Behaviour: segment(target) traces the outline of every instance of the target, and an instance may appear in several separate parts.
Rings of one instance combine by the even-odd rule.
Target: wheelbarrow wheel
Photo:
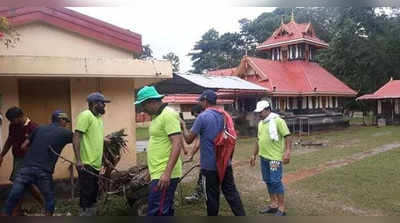
[[[132,205],[132,207],[134,216],[146,216],[147,214],[148,209],[148,205],[147,198],[143,198],[138,200]]]

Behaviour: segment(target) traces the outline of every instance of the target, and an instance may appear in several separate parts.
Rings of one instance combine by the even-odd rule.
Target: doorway
[[[70,85],[69,79],[55,79],[20,79],[18,85],[19,83],[19,96],[20,106],[28,116],[35,122],[39,124],[47,124],[51,122],[51,115],[54,110],[60,109],[67,113],[71,117]]]

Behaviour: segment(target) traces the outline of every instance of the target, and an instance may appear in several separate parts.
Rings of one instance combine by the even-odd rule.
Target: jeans
[[[231,166],[228,166],[226,170],[224,178],[220,188],[219,182],[218,175],[217,171],[206,170],[202,169],[201,172],[203,176],[203,185],[206,198],[207,212],[208,216],[217,216],[219,211],[220,189],[221,188],[226,200],[230,206],[233,213],[237,216],[245,216],[245,211],[238,191],[235,185],[234,180],[233,171]]]
[[[53,213],[55,205],[54,192],[54,183],[52,178],[52,174],[43,170],[38,167],[22,167],[18,172],[15,178],[10,192],[4,206],[3,211],[6,215],[11,215],[13,210],[24,195],[25,190],[33,184],[37,186],[40,191],[43,195],[45,200],[45,209],[46,213]]]
[[[174,216],[174,198],[179,178],[173,178],[172,180],[171,178],[168,188],[164,189],[165,190],[160,190],[157,185],[159,180],[158,179],[152,180],[149,187],[150,191],[148,199],[148,216]]]
[[[99,183],[98,185],[99,178],[94,175],[98,175],[99,173],[100,172],[89,165],[84,165],[86,172],[82,170],[78,171],[79,176],[80,194],[80,207],[85,209],[86,208],[92,208],[97,202],[97,198],[99,190]],[[87,172],[86,171],[93,173],[94,174],[91,174]]]

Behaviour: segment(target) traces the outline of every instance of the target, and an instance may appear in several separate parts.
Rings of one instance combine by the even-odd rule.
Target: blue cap
[[[206,89],[208,90],[203,91],[203,92],[199,98],[198,97],[198,101],[201,101],[206,100],[211,103],[216,104],[217,98],[217,97],[216,93],[212,90]]]
[[[95,102],[100,101],[104,103],[108,103],[112,102],[110,100],[106,100],[103,94],[102,94],[98,92],[96,92],[89,94],[89,96],[87,98],[87,102]]]
[[[67,113],[66,113],[61,110],[55,110],[52,114],[52,120],[55,121],[53,120],[63,119],[67,121],[67,122],[71,122],[71,121],[68,116]]]

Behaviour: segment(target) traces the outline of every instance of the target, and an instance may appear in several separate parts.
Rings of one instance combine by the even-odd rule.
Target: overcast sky
[[[159,59],[169,52],[174,52],[180,59],[180,68],[181,72],[185,72],[192,68],[192,63],[190,57],[186,56],[192,49],[196,41],[200,40],[202,35],[211,28],[215,28],[220,33],[239,31],[239,25],[238,21],[242,18],[254,19],[262,13],[271,11],[275,8],[257,7],[231,7],[222,0],[203,0],[196,3],[185,1],[170,0],[166,1],[147,0],[145,1],[140,1],[121,7],[91,7],[69,8],[82,13],[94,17],[107,22],[138,33],[142,35],[142,44],[149,44],[153,52],[153,56]]]

